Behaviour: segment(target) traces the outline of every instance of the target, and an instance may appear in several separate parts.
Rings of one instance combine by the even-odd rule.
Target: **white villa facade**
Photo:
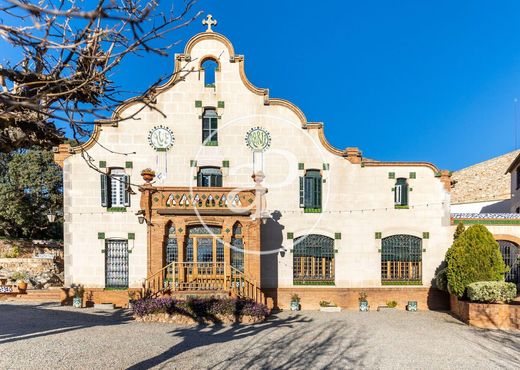
[[[65,265],[65,285],[81,284],[94,293],[93,301],[106,302],[106,297],[125,296],[127,289],[141,289],[143,285],[159,291],[232,290],[227,282],[238,274],[271,304],[286,308],[291,293],[299,293],[304,308],[318,307],[319,300],[333,301],[344,307],[354,306],[361,289],[382,304],[393,298],[403,307],[410,300],[418,301],[421,308],[442,306],[442,294],[432,287],[432,279],[452,241],[453,221],[450,216],[450,173],[425,162],[381,162],[364,159],[358,148],[336,149],[327,142],[321,122],[309,122],[302,111],[287,100],[271,98],[267,89],[257,88],[248,81],[244,69],[244,57],[236,53],[231,42],[221,35],[209,29],[188,41],[184,53],[176,55],[174,77],[158,90],[150,109],[138,99],[130,100],[115,112],[114,118],[134,117],[115,124],[98,123],[90,141],[79,147],[60,146],[56,151],[56,159],[64,169]],[[499,235],[513,235],[516,227],[495,225]],[[150,168],[156,173],[153,180],[142,181],[141,171]],[[94,171],[84,158],[100,171]]]

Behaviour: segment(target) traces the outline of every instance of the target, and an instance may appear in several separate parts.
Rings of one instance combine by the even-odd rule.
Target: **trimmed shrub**
[[[460,223],[458,224],[453,236],[453,239],[454,241],[459,238],[458,237],[464,233],[465,229],[465,227],[463,223]]]
[[[500,302],[509,302],[515,299],[517,291],[515,283],[492,281],[482,281],[469,284],[467,288],[467,294],[470,301],[475,302],[493,303]]]
[[[467,286],[472,283],[479,281],[503,281],[506,268],[500,252],[498,243],[494,240],[493,236],[484,225],[473,225],[460,235],[453,243],[446,253],[447,271],[448,291],[460,298],[463,297]]]
[[[447,269],[447,267],[445,267],[438,271],[436,275],[435,276],[435,284],[438,289],[444,291],[448,291]]]

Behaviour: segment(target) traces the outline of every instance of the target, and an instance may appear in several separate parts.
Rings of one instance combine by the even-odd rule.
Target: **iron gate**
[[[499,245],[502,256],[506,265],[510,270],[505,276],[505,281],[510,282],[516,283],[516,284],[520,283],[520,262],[519,264],[520,251],[518,245],[510,241],[502,240],[498,240]]]
[[[128,288],[128,240],[106,239],[105,258],[105,287],[110,288]]]

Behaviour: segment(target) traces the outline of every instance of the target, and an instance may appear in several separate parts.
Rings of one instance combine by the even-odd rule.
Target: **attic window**
[[[213,59],[207,59],[202,63],[201,68],[204,72],[204,83],[205,87],[215,87],[215,73],[218,67],[218,63]]]

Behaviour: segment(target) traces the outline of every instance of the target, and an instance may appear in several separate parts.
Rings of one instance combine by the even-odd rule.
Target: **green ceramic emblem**
[[[245,137],[246,144],[252,151],[257,152],[263,152],[267,150],[270,146],[271,142],[271,138],[270,134],[266,129],[259,127],[255,127],[250,129],[247,133]]]

